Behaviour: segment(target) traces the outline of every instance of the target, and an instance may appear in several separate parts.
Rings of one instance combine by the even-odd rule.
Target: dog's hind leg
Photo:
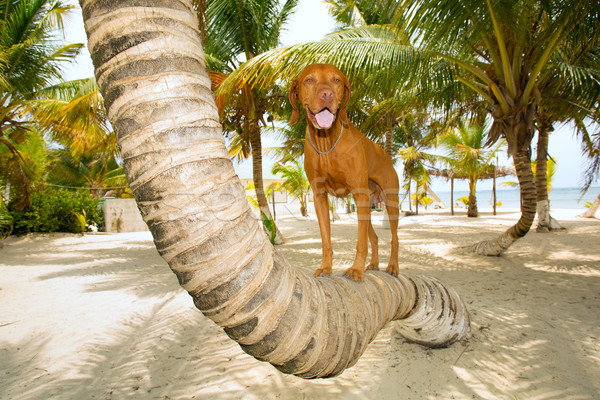
[[[399,202],[398,193],[386,195],[386,209],[388,214],[391,233],[391,249],[390,260],[386,271],[395,276],[399,275],[398,254],[398,232],[397,234],[399,217]]]
[[[368,233],[369,237],[369,241],[371,246],[371,260],[366,269],[369,270],[379,270],[378,246],[378,238],[373,227],[372,222],[369,222],[369,229]]]

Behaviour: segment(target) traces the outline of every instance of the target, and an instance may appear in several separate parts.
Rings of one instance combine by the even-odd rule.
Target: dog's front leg
[[[357,282],[360,281],[364,281],[365,264],[368,252],[368,239],[370,219],[371,218],[370,199],[368,192],[362,192],[358,191],[353,193],[357,207],[358,229],[358,236],[356,250],[356,254],[353,265],[345,271],[345,275]]]
[[[332,251],[330,227],[329,208],[328,200],[326,192],[317,190],[315,194],[314,201],[315,210],[317,215],[322,243],[322,260],[321,267],[316,270],[314,274],[316,276],[326,276],[331,274],[332,268]]]

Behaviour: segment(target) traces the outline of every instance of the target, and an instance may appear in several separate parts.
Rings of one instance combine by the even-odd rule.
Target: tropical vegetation
[[[122,171],[112,129],[107,121],[102,99],[93,78],[74,81],[64,81],[64,67],[78,55],[84,44],[65,44],[63,33],[65,17],[76,7],[62,0],[24,0],[20,1],[0,1],[0,69],[2,73],[0,80],[0,187],[6,208],[2,210],[3,221],[11,220],[14,233],[63,230],[81,232],[81,216],[86,215],[84,228],[89,229],[91,225],[100,225],[101,217],[97,212],[98,201],[90,199],[108,195],[128,195],[129,190]],[[74,207],[63,213],[63,206]],[[54,215],[46,214],[54,209]]]
[[[332,34],[320,41],[271,51],[257,57],[237,71],[237,80],[256,87],[264,87],[279,79],[291,79],[308,63],[322,61],[334,62],[355,82],[360,82],[362,92],[374,99],[380,93],[390,91],[404,95],[414,91],[413,104],[418,104],[436,115],[447,115],[458,110],[467,115],[480,115],[483,110],[492,121],[488,137],[489,144],[504,137],[514,164],[523,201],[520,220],[496,239],[477,243],[472,249],[480,254],[498,255],[529,231],[536,213],[536,189],[530,165],[532,155],[530,150],[540,106],[549,104],[558,94],[572,107],[567,110],[570,115],[576,115],[574,122],[581,125],[585,119],[598,122],[598,96],[600,92],[597,52],[600,35],[600,5],[596,2],[569,0],[560,2],[496,0],[479,0],[433,2],[428,0],[388,2],[366,0],[347,4],[354,14],[357,9],[364,17],[365,10],[389,16],[378,24],[365,24]],[[563,53],[576,49],[576,60]],[[586,45],[574,46],[582,41]]]

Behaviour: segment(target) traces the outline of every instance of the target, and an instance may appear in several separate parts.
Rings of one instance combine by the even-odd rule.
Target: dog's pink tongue
[[[334,116],[329,110],[325,109],[324,110],[315,115],[316,120],[318,124],[321,128],[328,128],[332,126],[335,117]]]

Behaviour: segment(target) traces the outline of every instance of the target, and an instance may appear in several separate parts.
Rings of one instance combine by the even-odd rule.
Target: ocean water
[[[553,188],[549,194],[550,204],[551,209],[585,209],[585,205],[587,201],[593,202],[597,197],[600,192],[600,187],[591,187],[581,199],[581,192],[579,188]],[[497,209],[507,208],[514,209],[520,208],[520,195],[518,189],[510,189],[502,188],[497,191],[497,200],[503,204]],[[478,207],[483,209],[488,208],[492,209],[492,190],[478,190],[476,194]],[[450,191],[435,192],[448,207],[450,206]],[[468,191],[462,191],[456,190],[454,194],[455,205],[459,197],[468,196]],[[403,203],[403,208],[408,208],[408,203],[406,199]]]

